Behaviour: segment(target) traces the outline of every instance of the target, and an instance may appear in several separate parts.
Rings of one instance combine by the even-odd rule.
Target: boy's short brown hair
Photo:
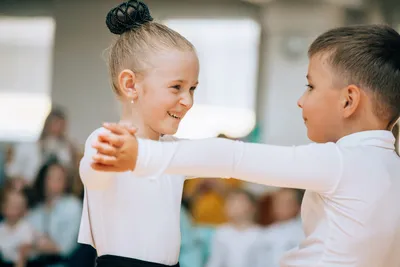
[[[336,73],[338,78],[348,85],[353,84],[371,93],[374,105],[374,112],[380,119],[388,121],[391,127],[400,117],[400,34],[390,27],[385,25],[359,25],[357,26],[340,27],[328,31],[319,36],[311,45],[308,53],[310,57],[322,53],[328,53],[329,57],[328,59],[329,63]]]

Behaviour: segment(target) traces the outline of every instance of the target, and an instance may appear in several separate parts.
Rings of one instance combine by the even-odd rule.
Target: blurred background
[[[109,85],[107,67],[103,56],[113,37],[105,27],[105,14],[121,1],[114,0],[0,0],[0,182],[1,196],[0,251],[2,266],[14,266],[22,256],[33,260],[31,266],[94,266],[95,250],[76,243],[82,207],[83,188],[78,173],[78,164],[83,152],[83,145],[88,135],[105,121],[118,121],[120,108]],[[187,138],[219,137],[280,145],[297,145],[309,143],[297,101],[305,88],[307,67],[307,48],[316,36],[332,27],[365,23],[387,23],[400,31],[400,1],[389,0],[146,0],[155,20],[163,22],[189,39],[197,48],[201,65],[200,84],[196,94],[196,104],[182,122],[177,136]],[[299,214],[302,192],[294,190],[270,188],[229,179],[192,179],[185,183],[181,215],[182,244],[181,267],[277,267],[282,253],[296,246],[303,238]],[[20,225],[19,231],[10,231],[5,225],[6,221]],[[27,255],[29,248],[21,244],[32,243],[36,244],[35,253]],[[394,131],[398,135],[398,125]]]

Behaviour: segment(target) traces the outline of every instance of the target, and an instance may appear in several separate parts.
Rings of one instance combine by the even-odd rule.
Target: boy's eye
[[[311,85],[310,84],[306,84],[306,86],[309,92],[310,91],[315,88]]]
[[[190,90],[192,91],[196,90],[197,87],[195,86],[193,87],[191,87]]]

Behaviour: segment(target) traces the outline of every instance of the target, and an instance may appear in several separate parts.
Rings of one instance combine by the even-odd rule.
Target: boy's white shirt
[[[400,159],[394,151],[395,138],[390,131],[364,131],[341,138],[337,143],[316,144],[288,147],[246,143],[221,139],[213,139],[171,142],[158,142],[140,139],[137,164],[134,172],[135,176],[142,176],[158,180],[160,172],[171,175],[180,174],[201,177],[231,177],[271,186],[307,189],[302,206],[302,218],[306,238],[299,248],[291,251],[284,256],[281,262],[281,267],[336,267],[400,267],[400,210],[396,206],[400,201]]]

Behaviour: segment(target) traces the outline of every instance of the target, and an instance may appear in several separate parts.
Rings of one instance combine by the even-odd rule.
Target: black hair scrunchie
[[[138,28],[145,23],[152,21],[153,19],[150,14],[149,8],[142,2],[138,0],[131,0],[121,4],[114,8],[109,11],[106,18],[106,24],[111,33],[120,35],[132,29]]]

